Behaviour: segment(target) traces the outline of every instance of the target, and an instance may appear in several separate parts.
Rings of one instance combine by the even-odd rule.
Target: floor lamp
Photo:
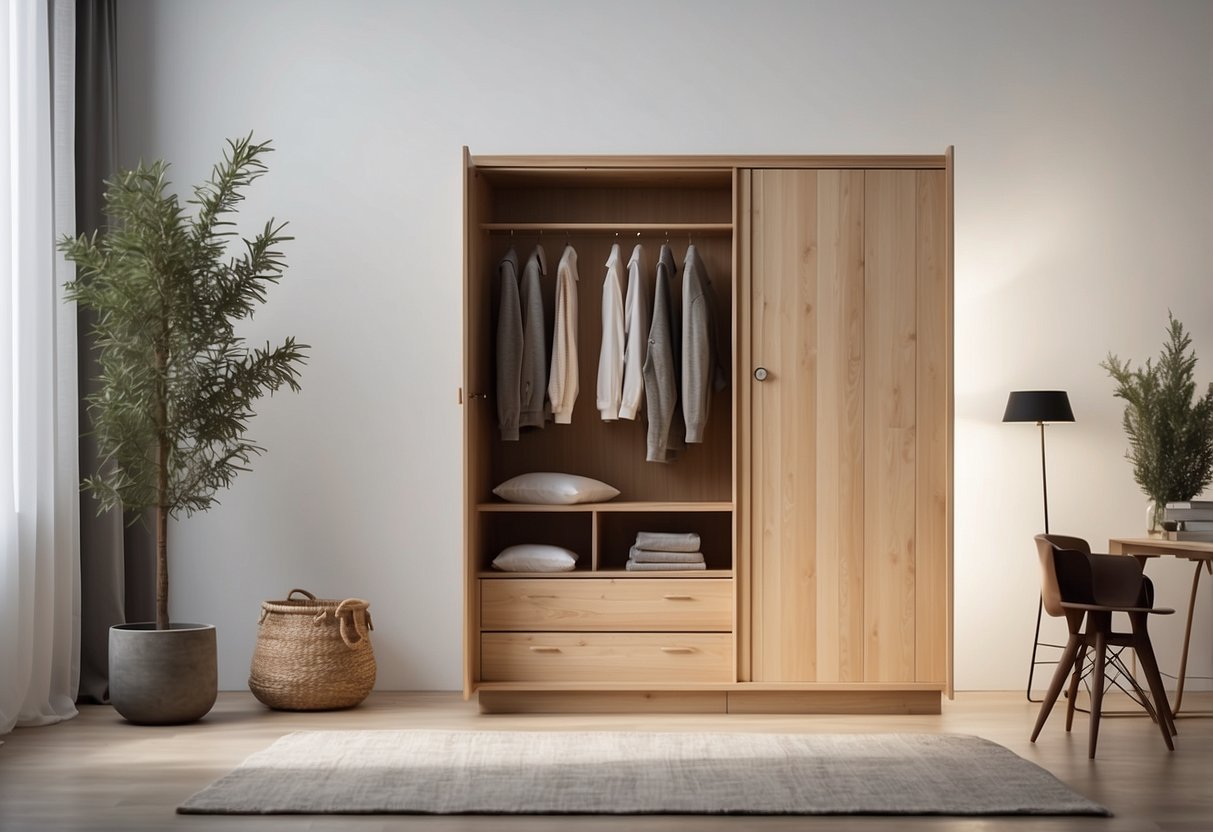
[[[1075,420],[1066,391],[1013,391],[1009,395],[1002,422],[1035,422],[1040,428],[1042,487],[1045,534],[1049,533],[1047,489],[1047,472],[1045,448],[1045,424],[1052,422],[1074,422]],[[1042,616],[1042,600],[1038,595],[1038,608],[1033,647],[1026,692],[1029,702],[1040,702],[1031,698],[1031,690],[1035,667],[1039,664],[1052,664],[1056,662],[1037,662],[1037,651],[1039,646],[1061,648],[1063,645],[1043,644],[1039,641]]]

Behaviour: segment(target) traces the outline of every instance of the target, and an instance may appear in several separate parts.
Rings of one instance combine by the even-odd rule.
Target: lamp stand
[[[1037,661],[1037,651],[1040,646],[1061,649],[1065,646],[1039,642],[1043,608],[1043,597],[1038,594],[1038,607],[1032,652],[1026,691],[1026,696],[1029,702],[1039,703],[1043,700],[1031,698],[1031,692],[1035,667],[1039,664],[1056,664],[1056,661]],[[1047,494],[1047,471],[1045,447],[1044,422],[1039,420],[1037,424],[1040,428],[1042,471],[1042,484],[1044,527],[1045,533],[1049,534],[1049,524]]]
[[[1047,470],[1045,448],[1045,432],[1044,434],[1045,422],[1037,422],[1040,431],[1042,470],[1042,485],[1044,525],[1045,533],[1049,534],[1049,524],[1047,494]]]

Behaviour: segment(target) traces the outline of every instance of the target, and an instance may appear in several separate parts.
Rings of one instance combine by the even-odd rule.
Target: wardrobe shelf
[[[549,232],[557,235],[566,233],[587,234],[622,234],[629,233],[681,235],[685,234],[718,236],[731,234],[734,226],[729,222],[711,223],[706,222],[694,223],[623,223],[601,222],[521,222],[517,223],[497,222],[486,222],[479,225],[481,230],[491,232]]]
[[[623,512],[631,513],[654,512],[729,512],[733,510],[733,504],[728,501],[693,501],[679,502],[645,501],[625,502],[583,503],[566,505],[534,504],[499,502],[479,503],[476,508],[480,512],[525,512],[532,513],[555,512]]]

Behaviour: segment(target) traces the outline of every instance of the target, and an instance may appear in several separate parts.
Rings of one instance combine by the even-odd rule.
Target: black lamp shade
[[[1012,391],[1009,396],[1002,422],[1074,422],[1075,418],[1066,391]]]

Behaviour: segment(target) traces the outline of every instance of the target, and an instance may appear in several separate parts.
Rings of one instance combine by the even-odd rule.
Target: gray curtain
[[[81,701],[108,702],[108,630],[113,624],[154,619],[154,548],[145,523],[132,524],[116,510],[100,514],[95,499],[83,492],[80,503],[81,563],[81,666],[79,696]],[[104,182],[117,170],[117,45],[116,0],[76,0],[76,126],[75,145],[77,234],[104,228]],[[82,398],[95,390],[99,368],[92,339],[93,312],[79,309],[77,322],[81,436],[79,446],[81,477],[92,475],[98,468],[97,444],[88,433],[90,424]]]

